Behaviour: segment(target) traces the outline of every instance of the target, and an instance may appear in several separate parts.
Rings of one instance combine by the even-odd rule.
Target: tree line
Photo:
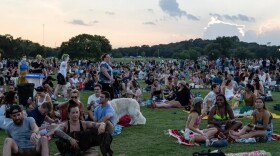
[[[56,57],[60,58],[64,53],[70,54],[71,59],[80,59],[84,58],[100,60],[100,56],[105,53],[110,53],[112,56],[117,58],[133,56],[150,57],[177,58],[175,59],[190,59],[194,60],[201,56],[206,56],[210,59],[215,59],[219,57],[233,57],[242,59],[267,58],[269,57],[280,58],[280,46],[276,46],[260,45],[256,43],[241,42],[237,36],[229,37],[218,37],[214,40],[192,39],[174,43],[154,45],[152,46],[146,45],[113,49],[109,41],[105,36],[85,34],[77,35],[62,43],[60,47],[55,48],[47,47],[31,41],[20,38],[14,39],[12,35],[0,35],[0,50],[2,57],[19,59],[23,54],[29,57],[34,57],[38,54],[40,54],[44,57]]]

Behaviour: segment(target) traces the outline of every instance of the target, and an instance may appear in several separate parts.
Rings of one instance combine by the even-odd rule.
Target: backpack
[[[220,150],[216,150],[212,151],[209,149],[208,151],[194,152],[192,156],[225,156],[225,154]]]

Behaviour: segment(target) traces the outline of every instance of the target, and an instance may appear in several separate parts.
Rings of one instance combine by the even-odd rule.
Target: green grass
[[[165,134],[166,130],[171,129],[182,129],[185,125],[187,114],[181,109],[155,109],[155,110],[145,107],[141,107],[141,111],[147,120],[146,125],[140,125],[123,128],[122,133],[119,135],[113,137],[112,149],[113,149],[115,155],[129,156],[133,155],[142,156],[169,155],[187,156],[192,155],[193,152],[210,149],[214,149],[216,148],[200,146],[202,147],[187,147],[176,143],[176,139]],[[274,141],[267,143],[262,143],[248,144],[236,143],[230,144],[226,147],[220,149],[226,153],[233,152],[241,152],[257,150],[265,150],[271,152],[274,156],[280,155],[280,150],[276,149],[280,146],[280,141]],[[275,113],[279,115],[279,111],[275,111],[272,109],[274,105],[280,101],[280,92],[273,92],[274,102],[267,102],[268,109]],[[280,133],[280,119],[273,119],[274,129],[274,133]],[[81,92],[81,101],[86,105],[87,98],[92,92]],[[0,150],[2,154],[3,141],[5,137],[5,133],[2,129],[0,132]],[[58,152],[54,143],[55,139],[50,142],[50,147],[51,155]],[[205,89],[200,90],[193,90],[193,92],[201,92],[204,97],[210,90]],[[240,119],[245,125],[251,120],[247,119]],[[201,128],[205,128],[207,122],[203,120]],[[144,97],[148,98],[149,93],[145,92]],[[143,84],[141,81],[141,85]]]

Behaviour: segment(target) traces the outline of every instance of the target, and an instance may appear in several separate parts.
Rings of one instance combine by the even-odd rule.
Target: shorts
[[[31,156],[40,156],[41,154],[41,153],[36,151],[36,147],[32,147],[34,148],[18,148],[18,153],[14,154],[11,155],[14,156],[28,156],[26,155]]]
[[[66,80],[64,76],[60,73],[58,73],[57,78],[57,84],[61,85],[65,85],[66,84]]]

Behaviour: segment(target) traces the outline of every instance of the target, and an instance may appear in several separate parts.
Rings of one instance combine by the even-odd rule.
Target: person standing
[[[5,140],[4,143],[3,152],[3,156],[10,156],[13,154],[31,155],[31,153],[29,152],[41,153],[42,156],[47,156],[49,155],[49,151],[48,142],[47,138],[38,134],[39,130],[38,126],[36,124],[35,120],[31,117],[24,117],[21,107],[18,105],[12,105],[9,111],[11,117],[13,121],[7,126],[7,130],[8,136]]]
[[[111,57],[110,58],[109,54],[103,54],[101,58],[102,61],[99,66],[99,84],[101,84],[103,92],[104,91],[108,91],[110,94],[111,99],[115,98],[114,97],[114,93],[112,85],[115,80],[114,80],[113,76],[113,72],[112,68],[109,64]]]
[[[29,63],[27,62],[26,55],[23,55],[22,60],[19,62],[18,67],[19,72],[17,73],[19,73],[18,84],[28,83],[27,79],[23,77],[27,74],[28,74],[29,70]]]
[[[37,55],[36,57],[36,61],[32,62],[31,65],[32,69],[32,73],[36,73],[45,74],[46,73],[44,64],[43,64],[42,60],[42,56],[41,55]]]
[[[57,97],[58,92],[61,88],[62,90],[62,92],[64,96],[64,99],[66,102],[67,98],[67,93],[66,80],[67,68],[67,64],[69,60],[69,56],[68,54],[64,54],[62,57],[62,61],[60,65],[59,71],[57,77],[57,85],[53,95],[52,98],[56,99]]]

